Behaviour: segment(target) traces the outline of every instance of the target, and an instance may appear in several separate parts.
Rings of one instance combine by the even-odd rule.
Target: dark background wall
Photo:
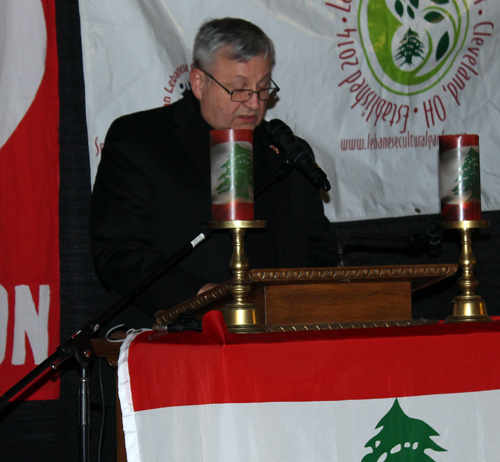
[[[96,316],[106,307],[106,295],[95,275],[90,257],[87,221],[90,193],[90,174],[85,116],[85,97],[82,66],[78,0],[56,0],[60,85],[60,244],[61,266],[61,341],[65,340],[82,326],[85,321]],[[26,402],[13,405],[0,416],[0,461],[73,461],[79,458],[77,416],[78,370],[72,359],[62,366],[61,395],[57,401]],[[427,253],[413,254],[400,244],[349,241],[346,248],[347,265],[364,265],[431,263],[457,263],[460,251],[458,232],[445,231],[441,254],[433,257]],[[483,213],[483,218],[491,220],[491,227],[475,231],[473,238],[473,251],[478,263],[475,272],[481,283],[477,292],[486,300],[490,315],[500,315],[500,307],[496,300],[500,293],[498,282],[500,271],[497,261],[500,243],[499,234],[500,212]],[[450,302],[458,292],[454,276],[414,295],[413,318],[444,319],[449,313]],[[395,233],[423,232],[428,223],[439,220],[439,216],[422,216],[336,224],[335,228],[338,235],[348,232]],[[96,460],[99,431],[99,414],[93,410],[92,445],[92,460]]]

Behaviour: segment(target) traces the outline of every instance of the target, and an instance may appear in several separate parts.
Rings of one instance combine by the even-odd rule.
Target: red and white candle
[[[470,221],[481,220],[481,196],[479,150],[479,139],[478,135],[463,134],[465,135],[447,135],[439,137],[439,178],[441,209],[441,220],[446,221]]]
[[[212,221],[253,220],[254,216],[253,154],[253,131],[244,129],[229,129],[227,130],[211,130],[210,135],[211,159]]]

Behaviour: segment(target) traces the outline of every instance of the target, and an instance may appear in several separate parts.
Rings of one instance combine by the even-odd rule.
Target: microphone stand
[[[90,341],[90,336],[98,331],[103,324],[117,314],[139,296],[143,291],[184,258],[199,244],[210,237],[211,232],[208,226],[203,226],[201,233],[182,247],[173,255],[146,276],[96,318],[87,322],[83,327],[67,340],[57,347],[56,351],[30,372],[0,397],[0,412],[9,404],[9,400],[13,398],[49,368],[56,369],[62,362],[71,357],[75,358],[81,367],[81,373],[79,383],[79,424],[81,431],[81,461],[86,462],[90,461],[90,430],[89,381],[89,373],[88,368],[95,354]]]
[[[254,196],[256,197],[262,193],[266,189],[270,186],[277,181],[281,181],[293,170],[294,166],[290,159],[286,157],[286,159],[275,171],[275,172],[256,188]]]
[[[79,417],[81,462],[90,462],[90,410],[89,401],[90,385],[88,368],[96,354],[90,341],[90,336],[97,332],[103,324],[117,314],[134,300],[146,289],[170,269],[184,258],[199,244],[210,237],[211,231],[208,226],[202,226],[202,232],[140,281],[95,319],[89,321],[78,331],[57,347],[55,352],[47,358],[8,390],[0,398],[0,414],[9,404],[9,400],[13,398],[48,369],[55,369],[66,360],[71,357],[75,358],[80,366],[79,389]],[[294,167],[288,156],[286,161],[265,181],[255,191],[256,197],[275,182],[284,179]],[[180,331],[187,327],[193,330],[200,330],[200,326],[188,316],[171,325],[172,331]]]

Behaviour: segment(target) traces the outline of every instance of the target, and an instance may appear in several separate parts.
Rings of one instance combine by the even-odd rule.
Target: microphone
[[[353,238],[363,240],[373,240],[393,242],[404,242],[408,248],[412,248],[420,251],[427,250],[431,256],[438,256],[441,252],[441,245],[443,234],[443,230],[441,224],[437,222],[431,222],[426,225],[425,233],[412,233],[400,235],[396,234],[357,233],[345,233],[340,236],[337,242],[338,266],[345,267],[345,248],[348,240]]]
[[[266,130],[271,139],[278,147],[284,151],[286,156],[292,163],[298,169],[307,177],[315,187],[328,191],[332,189],[325,173],[316,163],[313,156],[312,151],[308,144],[295,136],[290,128],[285,123],[278,119],[273,119],[266,125]]]
[[[157,338],[165,334],[175,332],[179,332],[187,330],[193,331],[202,332],[202,322],[197,319],[193,316],[191,312],[187,312],[182,314],[176,319],[172,322],[168,322],[166,325],[162,324],[157,324],[153,325],[153,332],[149,338]]]

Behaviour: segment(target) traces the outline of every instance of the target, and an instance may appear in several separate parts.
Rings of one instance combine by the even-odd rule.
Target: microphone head
[[[266,127],[266,131],[271,138],[273,142],[277,144],[280,148],[285,149],[290,148],[289,143],[293,143],[296,139],[296,138],[289,126],[288,126],[282,121],[278,119],[273,119],[268,123]]]
[[[331,187],[326,175],[314,161],[314,155],[310,147],[306,142],[295,137],[291,129],[285,123],[278,119],[273,119],[266,125],[266,130],[271,139],[279,148],[284,150],[287,158],[300,170],[304,173],[307,178],[317,187],[329,191]]]
[[[277,128],[283,125],[286,125],[279,119],[271,119],[266,126],[266,130],[268,134],[272,136],[273,133],[276,129]]]

